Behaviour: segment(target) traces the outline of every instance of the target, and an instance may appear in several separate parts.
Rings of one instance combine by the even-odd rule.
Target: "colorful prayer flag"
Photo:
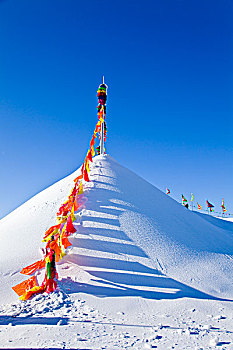
[[[166,189],[166,193],[167,195],[170,194],[170,191],[167,187]]]
[[[212,208],[215,206],[212,204],[207,200],[206,199],[207,207],[211,209]]]
[[[188,201],[187,200],[183,195],[182,193],[182,204],[185,206],[186,205]]]
[[[37,281],[35,276],[31,277],[25,281],[24,281],[17,285],[11,288],[20,296],[21,296],[27,291],[36,286],[38,286]]]
[[[201,210],[202,209],[201,205],[197,202],[198,210]]]
[[[42,259],[38,261],[22,269],[23,270],[19,273],[23,274],[30,275],[34,273],[37,269],[39,270],[43,268],[44,266],[45,268],[45,263],[44,259]]]
[[[223,198],[222,199],[222,205],[221,205],[223,213],[224,213],[228,210],[226,210]]]
[[[70,214],[67,220],[66,228],[66,232],[70,234],[73,233],[75,233],[77,231],[73,225],[72,220],[71,214]]]
[[[191,193],[191,202],[192,202],[194,198],[193,197],[193,193]]]

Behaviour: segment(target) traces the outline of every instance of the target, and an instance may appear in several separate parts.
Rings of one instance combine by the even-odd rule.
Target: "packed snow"
[[[84,193],[85,205],[75,214],[76,218],[74,225],[78,231],[70,239],[72,245],[58,266],[59,282],[57,291],[48,295],[38,295],[26,302],[20,302],[11,287],[28,278],[19,272],[24,267],[40,259],[43,234],[49,227],[56,224],[56,213],[61,204],[66,200],[74,184],[73,180],[80,174],[80,169],[38,194],[0,221],[0,348],[19,348],[110,349],[211,349],[216,348],[233,349],[233,277],[233,223],[197,213],[188,210],[146,181],[121,165],[108,155],[94,157],[91,165],[90,182],[84,184]],[[44,274],[43,270],[36,274],[39,282],[43,280]]]

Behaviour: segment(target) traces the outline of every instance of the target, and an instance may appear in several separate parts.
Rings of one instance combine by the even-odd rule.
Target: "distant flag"
[[[166,193],[167,195],[170,194],[170,191],[167,187],[166,189]]]
[[[206,199],[207,207],[208,208],[210,209],[210,213],[211,212],[215,211],[213,209],[214,205],[212,204],[207,200]]]
[[[193,197],[193,193],[191,193],[191,201],[192,203],[194,198]]]
[[[202,209],[201,205],[197,202],[198,210],[201,210]]]
[[[222,199],[222,205],[221,205],[223,213],[224,213],[228,210],[226,210],[223,198]]]
[[[183,195],[182,193],[182,204],[185,206],[186,205],[188,201],[187,200]]]

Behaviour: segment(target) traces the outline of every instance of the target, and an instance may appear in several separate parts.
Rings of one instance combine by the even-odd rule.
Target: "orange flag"
[[[41,269],[41,268],[45,267],[45,260],[43,259],[40,260],[22,269],[21,274],[30,275],[36,271],[37,269]]]
[[[56,224],[58,225],[55,225],[51,227],[45,232],[44,239],[51,234],[56,230],[58,230],[60,228],[61,224]]]
[[[81,175],[80,175],[73,180],[74,182],[78,182],[77,181],[82,179],[83,177],[82,173]]]
[[[24,281],[17,285],[11,288],[20,296],[23,295],[25,292],[36,286],[38,286],[37,281],[35,276],[31,277],[28,280]]]
[[[49,247],[53,250],[54,250],[55,254],[55,261],[58,262],[59,262],[59,258],[60,256],[61,250],[56,241],[52,241],[49,243]]]
[[[91,151],[92,157],[95,156],[95,151],[93,146],[91,146]]]
[[[68,249],[66,248],[72,245],[69,241],[66,235],[66,234],[61,238],[61,242],[65,249]]]

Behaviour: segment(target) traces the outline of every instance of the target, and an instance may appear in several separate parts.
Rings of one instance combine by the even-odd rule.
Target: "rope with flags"
[[[222,199],[222,205],[221,203],[222,212],[217,211],[213,209],[214,207],[214,205],[207,200],[206,199],[207,209],[204,209],[202,205],[201,205],[198,201],[196,206],[193,204],[194,200],[194,195],[195,194],[191,193],[191,206],[192,210],[195,209],[196,209],[199,211],[204,211],[209,213],[220,214],[222,217],[233,216],[233,213],[227,213],[227,211],[223,198]],[[189,207],[188,202],[188,201],[184,196],[183,194],[181,195],[182,199],[182,205],[186,207],[187,208]],[[171,193],[170,189],[166,188],[166,193],[167,195]],[[214,215],[217,216],[219,215]]]
[[[106,111],[107,85],[103,83],[99,87],[97,91],[97,95],[99,102],[97,109],[98,113],[98,119],[88,150],[81,168],[81,174],[74,179],[74,185],[68,198],[59,208],[57,214],[57,224],[50,227],[44,234],[42,242],[46,243],[45,249],[43,250],[44,256],[41,260],[37,261],[21,270],[21,274],[32,275],[37,271],[45,268],[45,276],[41,285],[38,285],[35,275],[12,288],[20,297],[21,300],[27,300],[33,295],[45,292],[50,293],[56,290],[58,275],[56,269],[56,263],[60,261],[66,254],[66,250],[71,244],[68,238],[77,231],[73,224],[76,219],[75,214],[83,208],[84,208],[87,199],[84,195],[84,189],[83,184],[90,181],[89,175],[90,171],[90,164],[93,160],[95,153],[94,145],[98,134],[103,147],[103,145],[106,140],[106,132],[107,134],[106,123],[104,122]]]

